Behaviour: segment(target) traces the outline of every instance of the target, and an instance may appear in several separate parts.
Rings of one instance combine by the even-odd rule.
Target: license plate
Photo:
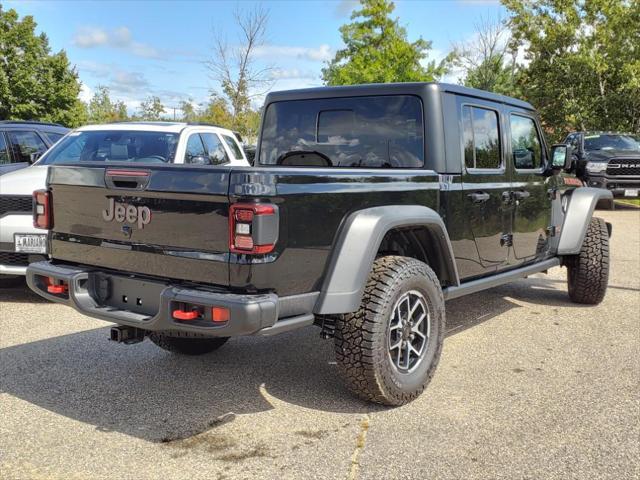
[[[15,252],[32,253],[46,253],[47,247],[47,234],[15,234],[14,238]]]
[[[624,196],[627,197],[637,197],[639,192],[639,190],[637,189],[625,189],[624,192]]]

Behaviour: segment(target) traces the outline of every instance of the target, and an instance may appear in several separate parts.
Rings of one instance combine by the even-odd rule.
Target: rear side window
[[[38,153],[40,154],[47,150],[47,146],[39,136],[34,131],[12,131],[7,132],[10,144],[17,162],[29,162],[32,153]]]
[[[3,134],[0,130],[0,164],[6,164],[10,163],[10,159],[5,139]]]
[[[189,138],[187,143],[184,162],[187,163],[202,163],[204,158],[206,154],[203,143],[199,134],[192,134]]]
[[[222,135],[222,137],[229,148],[233,154],[234,158],[237,160],[242,160],[243,158],[242,152],[236,141],[232,138],[226,135]]]
[[[498,122],[498,115],[496,111],[478,107],[463,106],[463,138],[465,157],[465,165],[467,169],[497,169],[501,167],[500,140]]]
[[[260,153],[260,163],[269,165],[362,168],[418,168],[424,166],[424,131],[422,105],[418,97],[406,95],[393,95],[275,102],[268,106],[263,124]]]
[[[512,156],[516,169],[539,169],[542,165],[542,147],[534,120],[528,117],[524,117],[519,115],[511,115],[510,120]]]
[[[228,163],[228,158],[226,154],[225,150],[220,140],[216,134],[212,133],[202,133],[201,136],[205,145],[207,152],[210,164],[214,165],[218,165]]]

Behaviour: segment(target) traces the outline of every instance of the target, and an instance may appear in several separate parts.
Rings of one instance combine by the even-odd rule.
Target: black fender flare
[[[315,314],[338,314],[356,311],[360,304],[366,281],[382,241],[387,232],[398,227],[420,226],[428,228],[438,243],[439,258],[450,285],[460,285],[453,251],[445,225],[439,214],[428,207],[416,205],[390,205],[364,209],[352,213],[345,220],[334,245],[320,294],[314,309]]]
[[[603,189],[587,187],[581,187],[573,190],[568,198],[563,224],[561,229],[557,252],[558,255],[574,255],[579,254],[590,222],[597,203],[601,200],[607,199],[612,200],[613,196],[611,192]]]

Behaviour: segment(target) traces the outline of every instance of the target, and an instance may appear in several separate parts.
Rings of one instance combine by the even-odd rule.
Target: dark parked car
[[[608,189],[616,196],[631,197],[638,197],[640,190],[640,136],[634,134],[595,132],[575,132],[568,135],[564,143],[572,145],[572,163],[577,176],[583,180],[587,186]]]
[[[467,295],[559,266],[568,268],[568,298],[583,305],[602,302],[608,283],[610,225],[592,215],[597,200],[611,198],[611,192],[583,187],[579,180],[563,173],[570,165],[570,148],[564,144],[548,148],[535,109],[524,101],[453,85],[410,83],[321,88],[268,94],[254,167],[87,162],[50,167],[47,190],[35,192],[34,224],[49,229],[50,261],[32,263],[27,270],[28,285],[41,296],[70,306],[87,315],[114,322],[110,339],[131,344],[148,338],[162,349],[181,354],[203,354],[219,348],[232,336],[271,335],[314,324],[334,340],[337,369],[351,389],[364,399],[394,406],[409,402],[422,392],[436,370],[445,334],[445,300]],[[539,290],[542,303],[549,290]]]
[[[15,170],[25,167],[32,163],[44,152],[66,134],[70,130],[58,124],[45,122],[4,120],[0,122],[0,175]]]

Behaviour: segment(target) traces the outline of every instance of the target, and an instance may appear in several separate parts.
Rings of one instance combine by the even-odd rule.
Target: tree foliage
[[[25,16],[20,20],[16,11],[12,9],[5,11],[0,4],[0,119],[40,120],[58,122],[71,127],[84,123],[86,113],[83,104],[78,97],[81,85],[76,70],[70,65],[65,52],[51,53],[47,36],[43,33],[36,35],[35,31],[37,25],[32,16]]]
[[[444,61],[437,65],[435,61],[426,61],[432,43],[420,38],[412,42],[407,39],[406,29],[400,25],[398,18],[390,17],[396,7],[390,0],[360,0],[361,8],[351,13],[352,22],[339,28],[345,47],[337,51],[334,57],[322,71],[323,80],[328,85],[346,85],[355,84],[423,81],[433,81],[445,74],[447,69]]]
[[[93,96],[89,102],[87,108],[87,117],[88,123],[95,123],[93,124],[116,122],[129,120],[127,112],[126,105],[121,101],[112,101],[110,97],[110,92],[108,88],[104,86],[98,86]]]
[[[526,99],[539,109],[550,130],[559,138],[569,129],[615,130],[640,132],[640,0],[502,0],[509,11],[514,47],[521,44],[526,47],[525,64],[518,77],[518,85]]]
[[[147,121],[158,121],[162,120],[162,114],[166,111],[164,106],[158,96],[149,96],[148,98],[141,102],[136,118]]]
[[[516,61],[516,52],[510,42],[511,38],[508,25],[500,19],[493,20],[481,18],[479,22],[475,24],[475,32],[472,40],[464,43],[456,44],[454,48],[452,64],[463,71],[464,76],[463,85],[510,96],[520,96],[516,83],[518,68]]]

